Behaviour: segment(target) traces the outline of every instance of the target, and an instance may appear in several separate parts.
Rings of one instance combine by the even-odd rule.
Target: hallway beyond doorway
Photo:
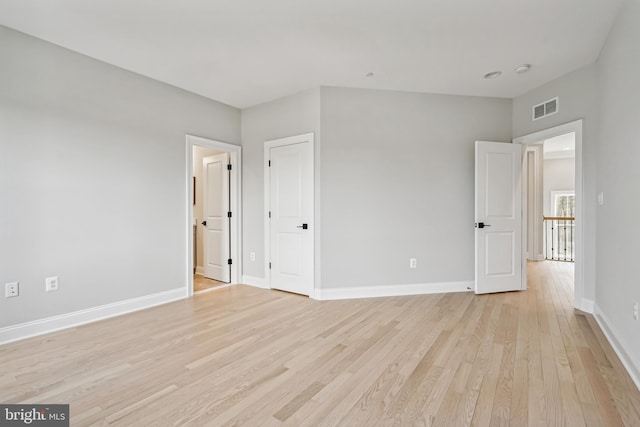
[[[202,291],[206,291],[218,288],[224,286],[229,286],[229,284],[211,279],[199,274],[195,274],[193,281],[194,285],[193,286],[193,290],[194,294]]]

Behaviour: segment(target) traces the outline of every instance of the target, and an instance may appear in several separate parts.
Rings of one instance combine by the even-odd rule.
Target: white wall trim
[[[594,313],[594,301],[592,300],[587,299],[583,298],[580,302],[581,303],[577,304],[575,308],[576,308],[584,312],[592,314]]]
[[[596,304],[594,308],[594,317],[607,339],[629,374],[638,389],[640,389],[640,361],[633,359],[622,343],[618,338],[620,334],[615,328],[613,323]]]
[[[182,299],[188,296],[183,286],[172,290],[148,295],[77,311],[19,324],[0,329],[0,344],[3,344],[36,336],[113,317]]]
[[[575,228],[576,233],[575,238],[575,263],[574,286],[574,307],[579,308],[583,304],[584,286],[584,256],[585,252],[584,233],[585,228],[584,223],[584,212],[583,205],[584,201],[583,178],[583,120],[582,119],[516,138],[514,138],[512,142],[526,145],[535,144],[550,138],[574,132],[575,134],[575,193],[576,197]],[[527,227],[523,227],[523,232],[526,228]]]
[[[204,267],[202,266],[198,266],[197,265],[195,274],[199,275],[203,275],[204,277]]]
[[[230,208],[233,213],[231,221],[231,251],[230,255],[233,261],[231,272],[231,283],[240,283],[242,267],[242,147],[214,140],[187,134],[186,139],[186,156],[185,174],[187,193],[185,202],[186,206],[185,219],[187,234],[186,245],[186,276],[185,280],[188,297],[193,295],[193,215],[193,207],[191,197],[193,193],[193,147],[198,146],[221,150],[229,153],[232,166],[230,181],[231,187],[231,199]]]
[[[385,297],[417,295],[459,292],[473,292],[474,281],[467,281],[463,282],[422,283],[414,284],[385,285],[341,288],[317,289],[311,297],[318,300],[337,300],[362,298]]]
[[[243,275],[242,278],[242,284],[251,286],[264,289],[270,289],[267,284],[265,279],[263,278],[254,277],[254,276]]]
[[[523,209],[527,212],[523,217],[523,227],[527,227],[527,234],[534,236],[531,242],[523,241],[523,245],[526,247],[528,252],[527,257],[530,260],[544,260],[544,246],[542,242],[542,224],[540,220],[529,223],[528,218],[542,218],[543,214],[543,193],[542,189],[543,185],[543,146],[536,144],[526,145],[525,154],[526,157],[523,163],[523,197]],[[531,152],[533,155],[533,171],[530,170],[531,165],[529,161]],[[533,196],[529,195],[528,190],[533,187]],[[533,186],[529,179],[529,175],[533,175]],[[529,205],[529,199],[533,199],[533,203]]]

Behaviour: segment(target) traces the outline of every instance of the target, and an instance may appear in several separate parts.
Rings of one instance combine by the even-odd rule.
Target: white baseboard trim
[[[616,330],[611,321],[596,304],[594,308],[594,317],[609,342],[629,374],[638,389],[640,389],[640,361],[635,360],[629,355],[621,341],[617,338],[620,334]]]
[[[202,275],[204,275],[204,267],[202,266],[196,266],[196,269],[195,274]]]
[[[1,328],[0,329],[0,344],[3,344],[36,336],[109,318],[167,303],[188,297],[184,287],[176,289],[126,300],[55,316]]]
[[[469,292],[473,290],[474,283],[470,281],[468,282],[452,282],[434,283],[406,284],[373,286],[323,289],[317,289],[312,298],[319,300],[334,300],[364,298],[414,295],[443,293],[460,292]]]
[[[267,287],[265,279],[246,275],[242,275],[242,284],[243,284],[256,287],[263,289],[269,289],[271,288]]]
[[[592,300],[584,299],[584,298],[577,304],[576,308],[584,312],[592,314],[594,313],[594,301]]]

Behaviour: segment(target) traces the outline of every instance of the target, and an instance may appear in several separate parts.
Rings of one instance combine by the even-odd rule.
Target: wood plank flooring
[[[194,292],[198,292],[227,285],[227,283],[218,281],[213,279],[210,279],[199,274],[195,274],[193,281]]]
[[[210,426],[396,426],[494,426],[640,426],[640,395],[591,316],[572,310],[572,264],[546,262],[529,264],[529,291],[481,296],[465,293],[322,302],[282,292],[235,286],[200,294],[194,298],[0,347],[0,403],[71,403],[71,425],[168,426],[175,425]]]

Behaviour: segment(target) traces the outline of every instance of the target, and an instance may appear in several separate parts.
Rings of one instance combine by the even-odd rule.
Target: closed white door
[[[204,230],[203,246],[204,258],[204,276],[223,282],[230,282],[230,267],[229,263],[230,253],[230,220],[228,216],[229,208],[229,189],[228,152],[218,155],[203,158],[203,215],[204,219],[202,223]]]
[[[527,286],[524,277],[522,238],[522,148],[520,144],[488,142],[476,141],[475,173],[475,269],[476,279],[475,290],[477,294],[521,290]]]
[[[289,144],[268,147],[269,164],[268,168],[269,186],[269,249],[268,260],[270,264],[268,271],[271,288],[307,295],[311,295],[313,291],[314,281],[313,174],[313,143],[304,137],[280,140]],[[272,140],[271,144],[278,143]]]

